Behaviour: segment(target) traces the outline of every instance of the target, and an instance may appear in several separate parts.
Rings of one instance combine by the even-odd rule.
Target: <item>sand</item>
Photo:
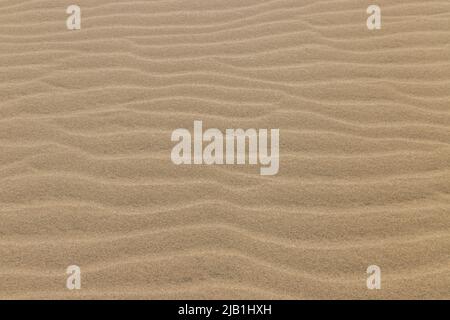
[[[273,299],[449,299],[450,293],[450,1],[377,0],[382,10],[382,30],[368,31],[366,7],[373,1],[272,0],[210,0],[146,1],[76,0],[82,11],[81,30],[68,31],[66,8],[76,1],[30,0],[0,0],[0,298],[5,299]],[[192,127],[193,120],[201,120],[207,128],[280,128],[280,167],[277,176],[260,176],[258,165],[175,166],[170,159],[172,130]],[[81,267],[81,290],[66,289],[66,269],[70,264]],[[381,290],[369,290],[366,286],[368,265],[381,267]]]

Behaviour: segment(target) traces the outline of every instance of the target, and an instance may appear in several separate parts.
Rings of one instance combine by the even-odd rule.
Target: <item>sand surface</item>
[[[364,298],[450,298],[450,1],[377,0],[382,12],[382,30],[368,31],[366,8],[374,2],[359,0],[186,0],[182,1],[94,0],[0,0],[0,298],[64,299],[109,298],[131,299],[276,298],[287,299]],[[280,172],[274,176],[259,176],[259,166],[175,166],[170,160],[172,130],[192,127],[194,120],[201,120],[207,128],[280,128]],[[68,32],[66,8],[73,3],[82,8],[82,30]],[[382,290],[366,289],[366,268],[374,263],[382,269]],[[82,290],[66,289],[66,267],[77,264],[82,270]]]

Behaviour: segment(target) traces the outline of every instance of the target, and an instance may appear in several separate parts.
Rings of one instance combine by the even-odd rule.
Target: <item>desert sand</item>
[[[156,0],[0,0],[0,299],[448,299],[450,290],[450,1],[376,0],[382,11],[382,30],[367,30],[367,7],[376,2],[361,0]],[[258,167],[245,165],[175,166],[170,159],[172,130],[192,127],[193,120],[201,120],[209,128],[280,128],[280,167],[277,176],[260,176]],[[66,267],[78,264],[82,273],[81,290],[66,289]],[[75,3],[82,9],[81,30],[68,31],[66,8]],[[380,291],[366,288],[367,266],[378,265],[382,271]]]

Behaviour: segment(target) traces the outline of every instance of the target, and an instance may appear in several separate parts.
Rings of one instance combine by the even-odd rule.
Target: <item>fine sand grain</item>
[[[342,298],[373,299],[450,298],[450,1],[376,0],[382,11],[382,30],[368,31],[366,8],[374,2],[362,0],[154,0],[0,0],[0,299],[79,299],[96,298],[141,299],[265,298],[300,299]],[[280,172],[273,176],[259,176],[259,166],[175,166],[170,159],[172,131],[178,128],[192,129],[193,120],[201,120],[207,128],[280,128]],[[66,8],[73,3],[82,8],[82,30],[72,31],[66,29]],[[66,289],[66,267],[77,264],[82,270],[82,290]],[[382,269],[382,290],[366,289],[367,267],[374,264]]]

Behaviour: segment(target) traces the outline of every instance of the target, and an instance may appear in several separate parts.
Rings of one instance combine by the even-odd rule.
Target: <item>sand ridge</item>
[[[324,299],[406,299],[449,299],[450,283],[450,1],[376,1],[382,10],[382,30],[368,31],[366,25],[368,1],[344,0],[234,0],[150,1],[128,0],[76,0],[82,11],[82,30],[67,31],[65,10],[74,1],[26,0],[0,0],[0,298],[5,299],[227,299]],[[175,166],[170,159],[172,130],[192,127],[194,120],[201,120],[207,128],[280,128],[280,164],[277,176],[260,176],[258,166]],[[382,290],[366,289],[366,268],[374,263],[382,269]],[[66,267],[75,264],[82,269],[82,290],[66,289]]]

